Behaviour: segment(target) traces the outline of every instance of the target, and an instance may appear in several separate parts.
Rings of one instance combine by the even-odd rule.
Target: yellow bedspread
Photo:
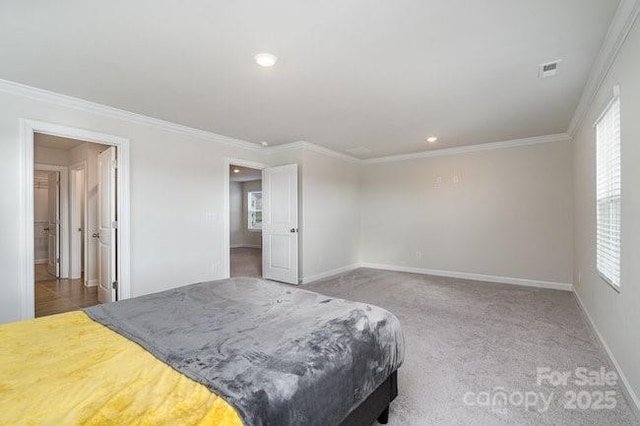
[[[92,320],[82,312],[72,312],[64,314],[0,326],[0,424],[41,424],[62,425],[77,424],[100,425],[110,424],[127,425],[242,425],[241,419],[230,405],[200,384],[184,376],[160,361],[136,344]]]

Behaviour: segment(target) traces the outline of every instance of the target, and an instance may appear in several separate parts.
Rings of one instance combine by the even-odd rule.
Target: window
[[[248,230],[258,230],[262,229],[262,191],[249,191],[248,194]]]
[[[619,97],[616,95],[596,123],[597,203],[596,248],[597,270],[606,281],[617,289],[620,285],[621,222],[621,161],[620,138],[620,106]]]

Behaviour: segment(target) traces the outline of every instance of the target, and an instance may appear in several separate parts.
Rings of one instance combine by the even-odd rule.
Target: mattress
[[[404,357],[404,341],[398,321],[391,313],[375,306],[332,298],[286,285],[245,278],[196,284],[59,316],[0,326],[0,338],[9,344],[0,349],[0,423],[37,423],[54,418],[50,423],[211,424],[337,425],[393,372],[401,365]]]

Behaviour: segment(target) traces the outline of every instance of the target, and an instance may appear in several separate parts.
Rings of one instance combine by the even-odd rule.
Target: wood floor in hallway
[[[262,252],[261,248],[251,248],[244,247],[240,248],[232,248],[230,257],[231,277],[262,277]]]
[[[47,271],[47,265],[35,265],[35,317],[41,317],[66,312],[77,310],[98,304],[97,295],[97,287],[84,287],[82,278],[73,280],[67,279],[58,279],[51,275]]]

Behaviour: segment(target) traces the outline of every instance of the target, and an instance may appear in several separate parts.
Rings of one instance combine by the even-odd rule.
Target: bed
[[[371,425],[376,419],[386,424],[390,403],[397,394],[397,371],[404,359],[404,339],[397,318],[385,310],[371,305],[333,298],[285,285],[251,278],[234,279],[201,283],[74,312],[0,326],[0,424],[80,424],[299,425]]]

